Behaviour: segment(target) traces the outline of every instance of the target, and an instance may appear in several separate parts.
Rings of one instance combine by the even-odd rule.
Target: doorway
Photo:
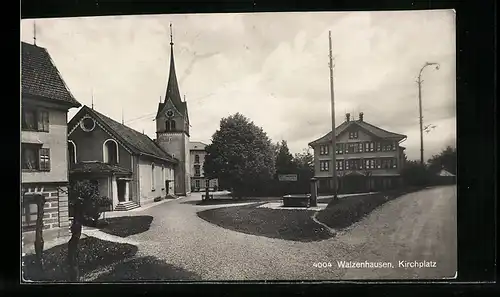
[[[117,183],[117,191],[118,201],[121,202],[125,202],[125,193],[126,181],[120,180],[118,180]]]

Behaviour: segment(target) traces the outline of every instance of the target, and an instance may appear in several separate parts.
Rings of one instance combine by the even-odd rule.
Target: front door
[[[117,180],[117,187],[118,201],[120,202],[124,202],[125,200],[125,192],[126,182],[124,181],[119,180],[118,182]]]

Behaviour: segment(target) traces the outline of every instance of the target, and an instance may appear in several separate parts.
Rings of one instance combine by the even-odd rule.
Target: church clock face
[[[172,117],[174,114],[175,113],[171,110],[168,110],[166,113],[166,114],[168,117]]]

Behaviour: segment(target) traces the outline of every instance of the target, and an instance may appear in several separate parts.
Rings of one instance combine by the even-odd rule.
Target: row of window
[[[373,169],[386,169],[397,168],[397,158],[366,158],[364,159],[336,160],[336,170],[342,171],[343,170],[357,170],[366,169],[364,170]],[[329,171],[330,167],[331,161],[327,160],[321,160],[320,163],[320,171]]]
[[[395,142],[357,142],[355,143],[340,143],[336,144],[336,154],[347,154],[368,152],[372,152],[377,151],[375,152],[386,151],[395,151],[397,146]],[[320,155],[328,155],[330,146],[328,145],[320,145]]]
[[[50,148],[42,148],[41,145],[27,144],[22,144],[21,149],[21,167],[23,170],[38,171],[50,171]]]
[[[44,110],[37,110],[37,109],[22,107],[22,122],[21,126],[22,130],[31,131],[49,132],[49,115],[48,111]]]

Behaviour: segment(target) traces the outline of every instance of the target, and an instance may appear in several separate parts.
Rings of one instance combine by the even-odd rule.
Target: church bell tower
[[[159,103],[156,118],[156,140],[159,146],[179,161],[174,171],[175,178],[174,185],[174,191],[177,196],[185,196],[191,192],[190,185],[190,175],[189,126],[188,110],[186,100],[182,101],[175,70],[172,30],[172,26],[170,23],[170,67],[166,93],[164,97],[164,101]]]

